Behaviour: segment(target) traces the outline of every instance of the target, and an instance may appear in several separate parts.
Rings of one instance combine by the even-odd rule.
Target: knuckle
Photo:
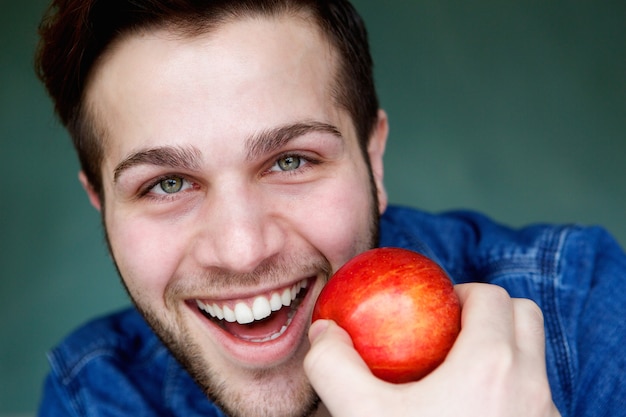
[[[544,334],[544,319],[543,314],[539,306],[533,301],[526,299],[514,299],[514,311],[517,330],[519,333],[519,337],[526,338],[532,338],[532,340],[543,340]]]
[[[532,322],[539,324],[543,327],[543,314],[539,306],[533,301],[529,299],[515,299],[514,303],[515,305],[516,313],[518,313]]]
[[[511,298],[510,297],[509,293],[502,287],[497,285],[490,285],[486,288],[489,292],[489,296],[493,298],[496,301],[503,303],[509,303]]]
[[[491,284],[487,284],[481,287],[482,295],[483,299],[491,304],[495,306],[499,309],[509,309],[511,304],[511,298],[508,292],[502,287],[498,285]]]

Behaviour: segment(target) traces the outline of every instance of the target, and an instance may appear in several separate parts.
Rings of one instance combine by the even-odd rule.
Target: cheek
[[[145,220],[129,218],[125,219],[107,219],[107,231],[115,262],[129,291],[134,299],[162,299],[166,287],[176,268],[181,250],[176,250],[180,245],[181,234],[165,230],[162,226]]]
[[[309,197],[299,220],[301,229],[310,243],[328,259],[335,270],[358,253],[370,248],[372,242],[371,225],[374,220],[372,216],[372,207],[373,201],[369,184],[357,180],[351,181],[333,182]]]

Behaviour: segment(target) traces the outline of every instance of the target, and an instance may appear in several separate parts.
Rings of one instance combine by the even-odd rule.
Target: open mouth
[[[196,299],[196,303],[201,313],[219,327],[235,337],[250,342],[261,343],[275,340],[285,333],[289,326],[308,290],[310,282],[307,278],[288,287],[262,295],[258,295],[250,299],[234,301],[213,301]]]

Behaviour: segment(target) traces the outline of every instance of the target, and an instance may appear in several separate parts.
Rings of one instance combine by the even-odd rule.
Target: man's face
[[[383,211],[386,201],[382,187],[382,155],[386,134],[386,120],[379,122],[369,148],[376,187],[371,186],[369,169],[360,151],[351,118],[332,99],[334,59],[331,48],[313,27],[297,19],[250,19],[226,24],[211,33],[190,38],[175,36],[164,30],[129,36],[117,44],[97,66],[86,95],[98,124],[104,127],[105,158],[102,169],[105,199],[104,220],[114,259],[132,299],[160,335],[210,395],[232,415],[303,415],[316,399],[301,366],[308,347],[306,335],[314,302],[329,275],[354,255],[374,245],[378,213]]]

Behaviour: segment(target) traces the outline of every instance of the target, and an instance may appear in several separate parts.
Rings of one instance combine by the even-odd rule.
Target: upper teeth
[[[239,301],[232,307],[225,304],[219,305],[215,302],[212,303],[196,300],[198,307],[213,317],[230,322],[237,322],[240,324],[246,324],[269,317],[273,311],[278,311],[284,306],[290,306],[292,301],[296,298],[301,289],[306,288],[307,284],[307,280],[303,280],[281,291],[272,293],[269,298],[261,295],[254,298],[251,302]]]

